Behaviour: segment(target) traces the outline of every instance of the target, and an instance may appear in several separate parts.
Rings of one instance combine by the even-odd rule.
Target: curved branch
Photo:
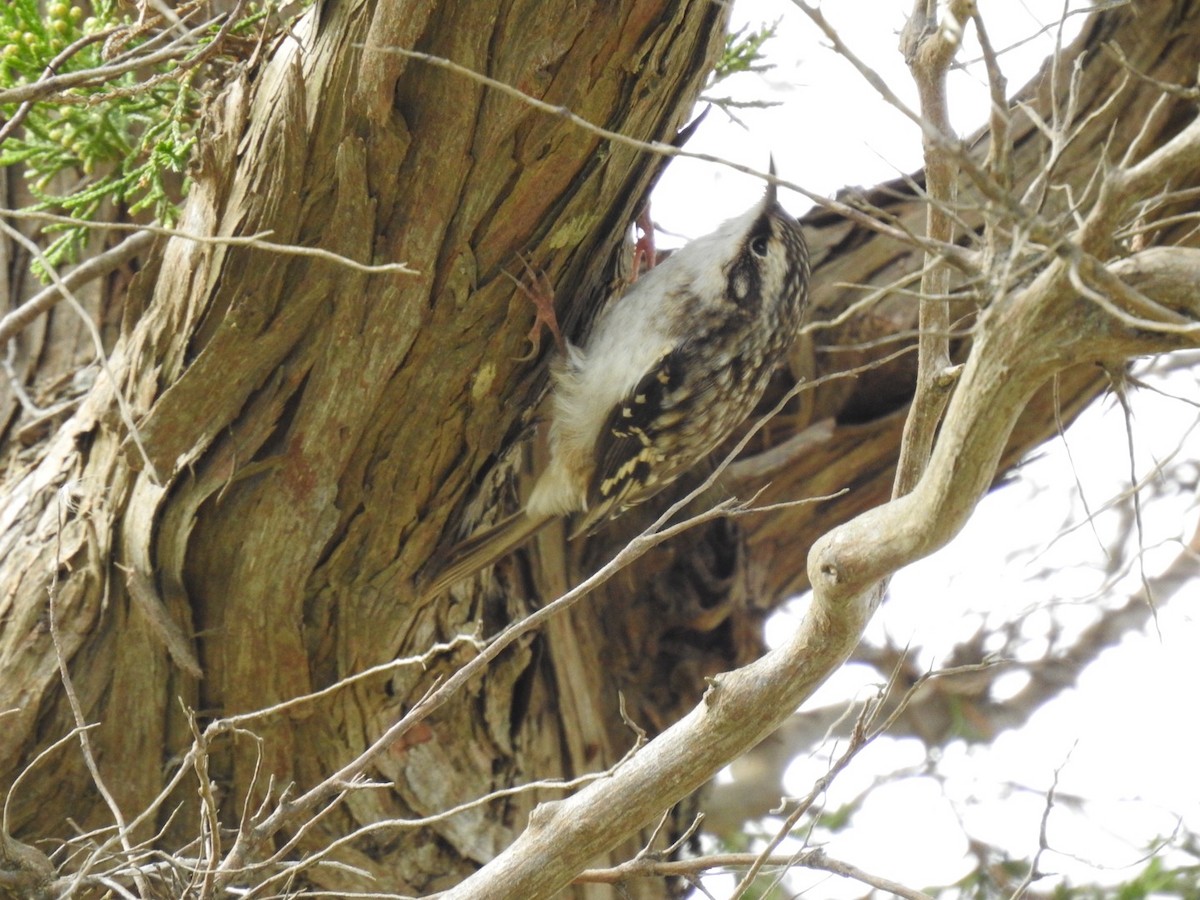
[[[486,884],[488,897],[550,897],[591,860],[709,779],[729,760],[769,734],[849,656],[880,599],[883,579],[948,542],[960,529],[994,477],[1009,434],[1029,395],[1056,372],[1089,359],[1112,359],[1195,346],[1179,336],[1154,334],[1130,328],[1072,292],[1068,264],[1060,259],[1024,290],[993,305],[979,327],[977,344],[949,407],[928,470],[912,492],[838,527],[815,544],[808,558],[814,596],[809,612],[788,641],[754,663],[711,680],[703,701],[609,778],[593,784],[572,797],[537,807],[520,838],[490,863],[441,897],[452,900],[477,897]],[[1200,250],[1154,248],[1111,266],[1112,273],[1168,308],[1200,316],[1200,301],[1190,291],[1200,275]]]

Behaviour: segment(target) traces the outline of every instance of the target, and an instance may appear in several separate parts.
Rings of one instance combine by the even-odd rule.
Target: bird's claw
[[[644,263],[645,271],[650,271],[657,263],[657,252],[654,235],[654,226],[651,219],[649,201],[635,220],[635,229],[639,234],[633,248],[630,283],[636,282]]]
[[[554,306],[554,289],[544,272],[533,268],[527,258],[519,256],[524,269],[524,278],[517,278],[506,271],[505,273],[531,301],[535,310],[535,321],[527,336],[530,346],[529,353],[515,358],[520,362],[530,361],[536,357],[540,350],[541,336],[543,328],[547,328],[553,336],[559,352],[565,354],[566,344],[558,324]]]

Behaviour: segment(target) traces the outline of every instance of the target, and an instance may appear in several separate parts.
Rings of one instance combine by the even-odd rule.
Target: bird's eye
[[[766,236],[756,236],[751,242],[750,247],[751,251],[758,257],[763,258],[767,257],[768,247],[768,240]]]

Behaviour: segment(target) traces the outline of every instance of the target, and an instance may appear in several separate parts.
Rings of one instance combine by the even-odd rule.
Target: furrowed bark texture
[[[0,525],[0,713],[0,770],[6,783],[72,725],[49,629],[49,602],[104,776],[128,818],[152,800],[192,736],[179,700],[205,717],[263,708],[478,627],[487,635],[599,563],[670,499],[630,514],[585,542],[551,529],[474,589],[428,599],[414,586],[463,531],[512,507],[517,460],[545,384],[549,349],[522,363],[532,310],[508,277],[523,252],[557,284],[559,317],[569,335],[582,335],[604,296],[620,240],[654,171],[655,161],[446,71],[374,49],[393,45],[447,57],[629,136],[669,140],[682,124],[720,40],[722,7],[714,3],[514,4],[367,1],[324,3],[278,44],[267,63],[215,102],[183,228],[217,237],[272,231],[271,241],[326,248],[363,262],[407,262],[419,275],[365,275],[331,262],[172,239],[151,262],[130,305],[105,319],[117,335],[110,360],[147,448],[148,466],[116,411],[112,382],[101,374],[73,415],[32,449],[7,455]],[[634,742],[617,709],[620,691],[632,720],[654,733],[668,729],[699,699],[709,677],[758,655],[761,617],[784,596],[807,585],[807,550],[820,534],[887,498],[915,361],[911,354],[859,376],[827,382],[777,418],[715,493],[745,496],[769,479],[768,501],[851,490],[832,502],[706,526],[663,546],[499,659],[486,674],[376,761],[377,777],[395,785],[355,793],[299,838],[310,851],[366,822],[434,813],[509,784],[605,769]],[[790,709],[858,640],[850,616],[796,636],[811,647],[808,661],[773,684],[771,716],[739,703],[777,675],[772,659],[722,684],[675,732],[625,769],[625,800],[593,791],[540,815],[523,847],[461,890],[458,896],[547,896],[583,866],[633,855],[637,831]],[[208,774],[227,826],[281,784],[313,785],[353,757],[467,656],[463,649],[267,719],[216,746]],[[1159,89],[1136,78],[1118,90],[1122,69],[1101,44],[1116,40],[1136,69],[1162,81],[1191,83],[1200,49],[1195,3],[1158,0],[1100,13],[1061,67],[1080,57],[1080,115],[1110,104],[1055,162],[1057,180],[1083,190],[1107,139],[1118,157],[1142,127]],[[540,795],[525,793],[416,829],[372,832],[333,856],[362,870],[314,869],[306,876],[327,889],[426,893],[451,886],[513,841]],[[818,321],[831,319],[863,295],[842,283],[884,285],[918,269],[921,254],[826,213],[809,215]],[[73,742],[49,756],[13,796],[9,826],[26,843],[111,823]],[[777,388],[879,359],[901,346],[889,338],[916,325],[915,301],[902,293],[800,344]],[[1052,392],[1036,388],[1055,370],[1066,420],[1102,385],[1092,359],[1066,355],[1005,399],[1016,423],[1000,455],[1009,463],[1055,431]],[[193,782],[187,785],[136,837],[167,824],[163,845],[176,847],[198,834]],[[1045,168],[1045,144],[1027,116],[1015,114],[1016,174],[1026,180]],[[926,213],[910,190],[890,184],[871,197],[917,232]],[[1194,110],[1181,98],[1149,123],[1146,151],[1178,133]],[[45,345],[63,348],[48,376],[73,372],[82,345],[59,316]],[[1046,74],[1027,96],[1047,120],[1054,92]],[[1181,277],[1136,269],[1150,291]],[[1173,244],[1180,235],[1164,228],[1150,239]],[[628,888],[662,895],[656,883]],[[579,836],[570,856],[559,841]]]
[[[534,364],[521,362],[533,310],[505,272],[520,272],[519,253],[572,291],[560,297],[560,321],[574,334],[592,313],[658,162],[449,72],[385,52],[391,45],[443,56],[632,137],[671,140],[684,121],[722,43],[725,10],[709,2],[501,3],[367,1],[319,4],[277,47],[261,70],[214,102],[182,228],[205,236],[270,233],[273,242],[324,248],[364,262],[406,262],[420,274],[368,276],[326,261],[175,239],[166,243],[143,309],[131,310],[110,362],[136,418],[149,466],[116,415],[112,383],[103,377],[33,462],[9,475],[0,521],[0,711],[0,769],[9,783],[36,752],[71,729],[46,613],[50,593],[61,639],[104,776],[127,816],[148,804],[163,785],[165,766],[192,740],[179,700],[206,716],[257,709],[333,683],[350,673],[516,615],[521,604],[419,597],[412,584],[439,543],[455,540],[454,512],[491,456],[521,432],[544,385],[548,347]],[[557,684],[541,650],[528,642],[509,653],[457,704],[379,762],[378,778],[396,780],[395,790],[361,793],[320,822],[301,844],[313,848],[365,821],[437,812],[509,783],[603,768],[621,755],[630,741],[602,682],[603,716]],[[450,654],[427,665],[356,685],[327,702],[263,722],[258,741],[240,737],[219,748],[210,772],[228,826],[273,785],[311,785],[354,756],[462,657]],[[537,798],[527,794],[426,829],[368,837],[337,855],[378,880],[330,870],[313,876],[335,889],[429,890],[452,883],[509,842]],[[27,840],[66,834],[68,815],[86,829],[108,822],[74,743],[45,763],[45,776],[17,791],[9,818],[12,831]],[[198,831],[192,804],[171,825],[176,841]],[[191,655],[203,680],[184,671]]]

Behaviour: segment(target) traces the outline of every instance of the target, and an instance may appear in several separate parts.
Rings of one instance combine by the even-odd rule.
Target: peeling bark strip
[[[842,500],[710,526],[674,540],[497,660],[485,676],[387,750],[367,773],[394,785],[358,791],[302,831],[275,803],[284,784],[306,791],[346,764],[475,651],[467,642],[232,729],[180,769],[194,731],[179,701],[206,719],[278,704],[477,627],[489,635],[601,559],[646,520],[633,514],[584,544],[551,534],[497,572],[501,591],[421,605],[412,580],[470,519],[504,511],[510,467],[545,381],[545,360],[518,362],[533,314],[505,274],[523,252],[558,285],[559,315],[569,334],[580,334],[602,300],[620,238],[633,218],[656,162],[455,74],[370,48],[398,46],[448,58],[631,137],[668,141],[685,119],[722,36],[724,5],[705,2],[455,3],[324,1],[277,44],[269,61],[214,100],[183,227],[213,237],[270,232],[272,241],[324,248],[362,262],[406,262],[420,274],[369,275],[327,261],[173,238],[139,284],[110,356],[118,384],[102,378],[28,464],[5,470],[0,505],[0,763],[6,785],[76,724],[65,701],[47,618],[48,595],[100,768],[137,841],[166,828],[156,845],[169,853],[197,838],[201,818],[234,829],[248,810],[281,811],[282,831],[219,833],[198,850],[209,888],[273,876],[278,868],[244,871],[298,834],[288,858],[322,850],[362,825],[433,814],[510,784],[604,770],[635,742],[617,705],[620,690],[631,721],[661,736],[610,778],[530,817],[537,800],[561,796],[550,789],[507,797],[419,827],[376,830],[342,846],[301,878],[326,889],[428,893],[461,883],[452,897],[549,896],[599,855],[624,860],[642,846],[639,830],[765,732],[849,652],[876,593],[870,581],[946,537],[928,528],[878,547],[873,543],[905,507],[885,508],[821,543],[813,556],[819,615],[783,649],[715,682],[707,699],[684,717],[712,676],[757,655],[759,619],[780,596],[807,583],[804,555],[818,535],[887,497],[912,370],[904,359],[856,378],[828,381],[755,447],[764,452],[739,471],[771,472],[773,501],[852,489]],[[905,502],[932,521],[954,523],[1008,460],[1054,431],[1049,393],[1029,394],[1053,371],[1072,413],[1099,384],[1091,361],[1189,344],[1191,337],[1132,330],[1099,306],[1080,301],[1063,262],[986,314],[927,476]],[[1098,14],[1068,60],[1114,39],[1137,70],[1161,81],[1188,83],[1199,51],[1195,4],[1158,0]],[[72,740],[47,755],[13,793],[8,826],[29,847],[112,823]],[[1080,117],[1109,104],[1052,166],[1077,192],[1091,177],[1104,140],[1118,153],[1135,140],[1159,89],[1134,77],[1122,88],[1118,60],[1096,49],[1081,58]],[[920,266],[912,248],[884,242],[826,214],[808,221],[816,268],[814,293],[831,319],[863,295],[838,283],[887,285]],[[913,327],[913,302],[896,292],[795,353],[795,374],[826,375],[894,352],[871,342]],[[1146,251],[1107,270],[1174,312],[1193,318],[1194,251]],[[1047,169],[1039,130],[1015,116],[1015,170],[1027,179]],[[1178,134],[1193,112],[1183,101],[1166,107],[1141,136],[1143,155]],[[129,398],[161,484],[143,467],[115,412],[114,389]],[[925,218],[920,202],[890,185],[871,195],[908,224]],[[45,352],[48,379],[73,372],[73,354]],[[1046,118],[1053,98],[1045,75],[1028,96]],[[1165,228],[1149,239],[1168,245],[1180,236]],[[58,322],[45,343],[72,340]],[[656,898],[658,883],[628,886]]]

